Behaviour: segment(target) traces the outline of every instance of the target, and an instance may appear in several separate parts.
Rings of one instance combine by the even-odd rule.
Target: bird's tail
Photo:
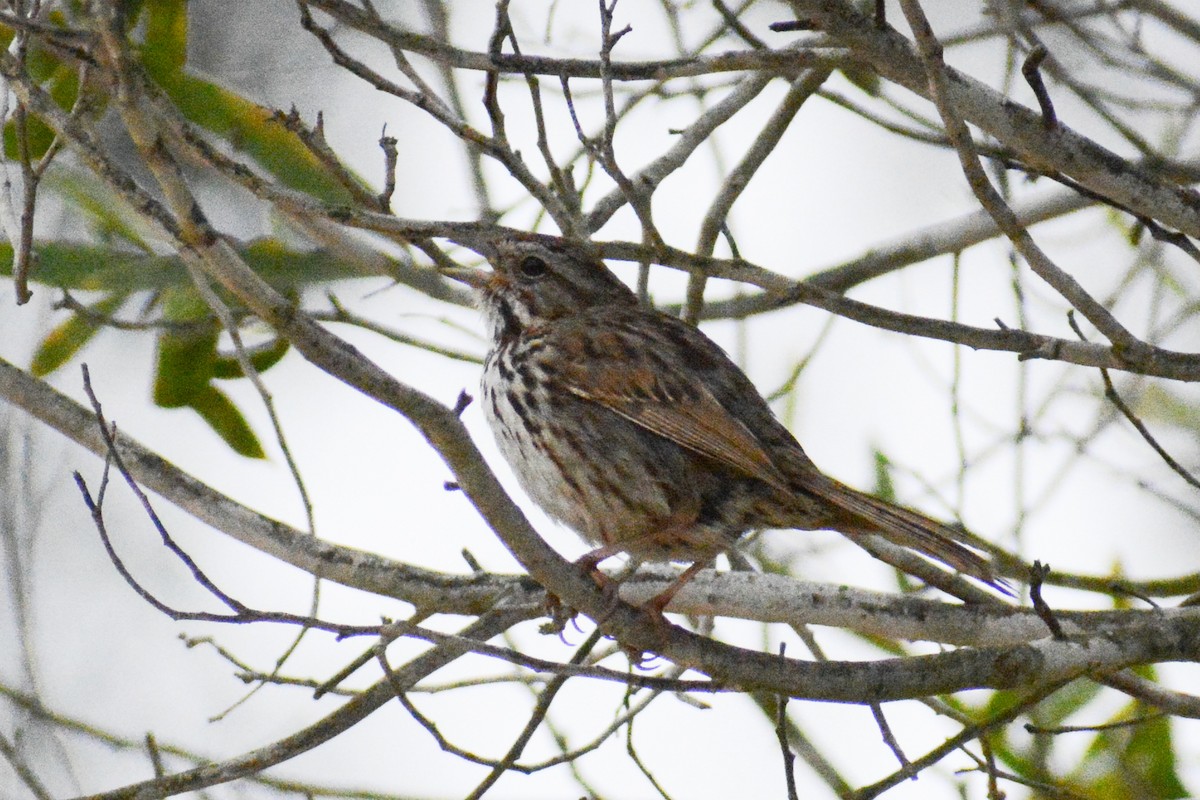
[[[847,514],[849,524],[836,526],[839,531],[853,538],[859,535],[873,533],[894,544],[910,549],[956,570],[1004,594],[1012,596],[1011,590],[1007,583],[996,575],[992,563],[982,554],[969,546],[965,531],[937,521],[911,510],[859,491],[829,478],[829,484],[811,488],[825,500]]]

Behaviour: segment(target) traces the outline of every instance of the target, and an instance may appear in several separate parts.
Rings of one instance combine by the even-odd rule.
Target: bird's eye
[[[523,258],[518,267],[520,274],[527,278],[539,278],[546,274],[548,267],[544,259],[533,255]]]

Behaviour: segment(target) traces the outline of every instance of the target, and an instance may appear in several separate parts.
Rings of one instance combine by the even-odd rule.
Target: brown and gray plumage
[[[986,559],[962,543],[962,532],[918,513],[855,490],[821,473],[738,367],[702,332],[677,318],[640,306],[634,294],[583,246],[541,236],[530,235],[493,240],[483,247],[493,271],[459,271],[456,276],[476,287],[493,338],[482,378],[482,406],[501,450],[529,495],[550,515],[571,527],[598,548],[586,558],[593,563],[621,551],[641,560],[704,563],[733,547],[743,533],[756,528],[833,529],[855,540],[874,534],[1005,592]]]

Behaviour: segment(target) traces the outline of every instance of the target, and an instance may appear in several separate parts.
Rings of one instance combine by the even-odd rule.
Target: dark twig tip
[[[474,398],[465,389],[460,391],[453,408],[453,411],[456,416],[460,416],[473,401]]]
[[[462,557],[474,574],[479,575],[486,574],[486,571],[477,559],[469,549],[464,548],[460,551]]]
[[[386,123],[379,139],[379,145],[385,155],[384,178],[384,188],[377,198],[380,210],[386,213],[390,211],[390,202],[396,187],[396,171],[398,160],[398,138],[386,135]]]
[[[1036,560],[1031,565],[1029,586],[1031,599],[1035,612],[1046,625],[1053,637],[1058,640],[1066,639],[1066,635],[1053,611],[1043,598],[1041,591],[1044,581],[1051,571],[1049,565]]]
[[[624,28],[612,34],[611,43],[615,44],[620,38],[633,31],[632,25],[627,24]]]
[[[1050,131],[1057,130],[1060,125],[1051,99],[1041,74],[1040,67],[1049,53],[1042,44],[1038,44],[1032,50],[1022,65],[1022,74],[1034,93],[1042,113],[1044,127]]]
[[[767,28],[775,32],[783,32],[806,31],[814,30],[816,27],[814,22],[810,20],[789,20],[770,23]]]

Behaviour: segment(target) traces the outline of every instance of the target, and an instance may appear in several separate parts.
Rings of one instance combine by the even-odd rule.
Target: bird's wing
[[[556,380],[571,394],[603,406],[636,424],[683,447],[785,491],[788,485],[761,444],[746,426],[732,415],[700,380],[689,372],[685,364],[662,359],[655,363],[640,355],[644,347],[655,347],[655,340],[623,330],[620,341],[607,342],[593,332],[588,353],[556,365]],[[631,336],[642,341],[628,341]]]

